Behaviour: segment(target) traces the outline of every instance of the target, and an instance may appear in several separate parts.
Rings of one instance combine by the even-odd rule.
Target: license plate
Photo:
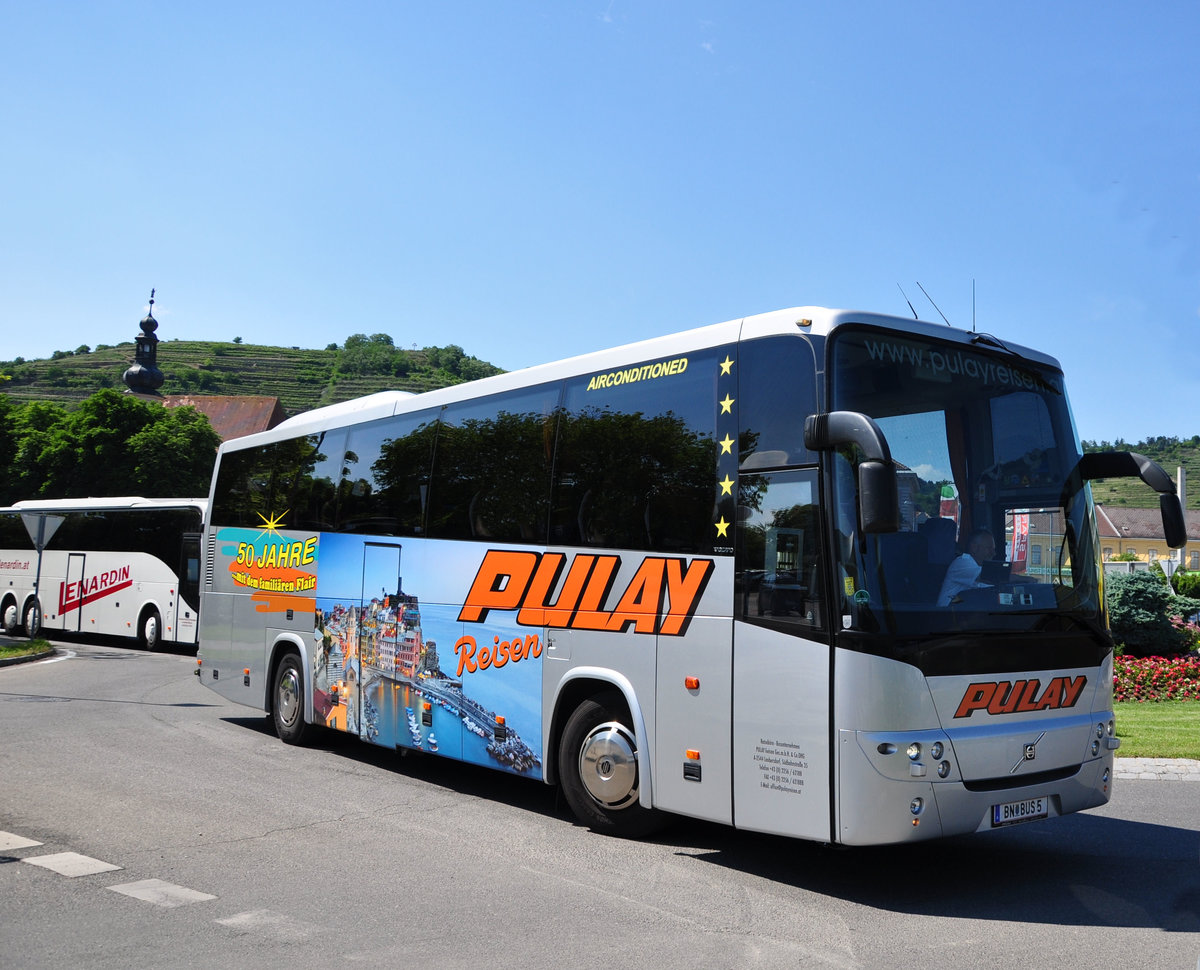
[[[1049,809],[1049,799],[1045,796],[1017,801],[994,805],[992,823],[994,827],[1008,825],[1047,817]]]

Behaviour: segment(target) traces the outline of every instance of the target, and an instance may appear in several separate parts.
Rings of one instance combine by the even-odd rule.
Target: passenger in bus
[[[982,563],[994,559],[996,550],[994,539],[988,529],[976,529],[970,535],[967,542],[967,551],[950,562],[937,601],[938,606],[948,606],[959,593],[967,589],[976,588],[986,588],[989,584],[978,582],[982,569]]]

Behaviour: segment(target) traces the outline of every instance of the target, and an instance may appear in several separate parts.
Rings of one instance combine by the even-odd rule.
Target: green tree
[[[369,337],[363,334],[355,334],[346,338],[343,348],[338,354],[337,368],[340,374],[348,376],[361,376],[377,374],[392,374],[397,353],[392,338],[385,333],[377,333]]]
[[[128,448],[132,465],[129,491],[148,497],[194,497],[207,495],[220,437],[203,414],[190,407],[159,408],[163,412],[129,439]]]
[[[34,401],[14,408],[12,421],[13,431],[13,450],[9,468],[8,489],[3,497],[4,505],[25,498],[42,497],[45,478],[41,464],[41,453],[46,441],[57,433],[67,417],[65,409],[57,404],[41,401]]]
[[[189,408],[169,409],[108,388],[85,400],[76,410],[68,412],[58,406],[36,401],[19,408],[12,416],[14,458],[5,487],[4,503],[31,497],[57,498],[141,494],[148,497],[182,497],[206,494],[218,438],[205,417]]]

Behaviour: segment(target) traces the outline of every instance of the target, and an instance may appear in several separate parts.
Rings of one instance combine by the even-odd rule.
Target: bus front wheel
[[[662,827],[661,815],[640,805],[636,735],[626,723],[629,719],[622,703],[614,696],[602,695],[584,700],[571,715],[564,728],[559,747],[559,770],[564,796],[579,821],[598,832],[628,838],[644,836]]]
[[[26,603],[23,622],[24,633],[30,640],[35,638],[41,633],[41,612],[40,605],[36,598]]]
[[[289,744],[301,744],[307,735],[309,726],[304,719],[304,676],[299,656],[289,652],[279,662],[273,683],[272,702],[272,717],[276,733],[281,740]]]
[[[161,643],[161,619],[157,610],[151,610],[142,617],[139,628],[139,643],[145,650],[154,651]]]

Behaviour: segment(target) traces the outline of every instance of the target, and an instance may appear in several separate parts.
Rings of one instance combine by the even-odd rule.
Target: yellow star
[[[734,443],[734,439],[730,438],[728,434],[727,434],[724,439],[719,442],[722,454],[732,454],[732,446]]]
[[[722,517],[716,524],[715,522],[718,537],[724,538],[728,538],[728,533],[729,523]]]
[[[286,510],[278,516],[272,513],[270,517],[263,516],[262,513],[257,513],[262,522],[262,531],[258,534],[261,536],[268,533],[275,533],[281,528],[285,527],[284,518],[290,510]]]
[[[735,482],[726,475],[725,479],[717,484],[721,485],[722,494],[732,495],[732,486]]]
[[[731,408],[734,401],[727,393],[726,398],[718,402],[721,406],[721,414],[731,414]]]
[[[731,374],[731,370],[733,363],[732,359],[727,355],[726,359],[720,363],[720,375],[727,375]]]

